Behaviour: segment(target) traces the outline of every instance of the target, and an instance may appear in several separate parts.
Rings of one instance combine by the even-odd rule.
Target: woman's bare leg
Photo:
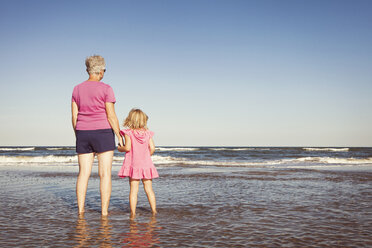
[[[143,185],[144,185],[144,189],[146,193],[150,206],[152,210],[153,215],[155,215],[157,213],[156,208],[156,199],[155,194],[152,187],[152,180],[150,179],[142,179]]]
[[[112,186],[111,177],[111,172],[113,157],[113,151],[108,151],[100,153],[97,154],[99,170],[100,182],[101,204],[101,212],[104,216],[108,214],[108,210],[110,199]]]
[[[86,154],[78,154],[79,172],[76,185],[76,191],[78,207],[78,213],[80,214],[84,213],[85,209],[85,201],[88,183],[89,178],[91,173],[93,161],[94,159],[94,153],[88,153]]]
[[[137,196],[138,196],[139,184],[140,180],[136,179],[129,178],[130,188],[130,193],[129,198],[131,214],[131,218],[134,218],[136,214]]]

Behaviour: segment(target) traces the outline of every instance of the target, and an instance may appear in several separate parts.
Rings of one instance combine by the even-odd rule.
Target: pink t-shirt
[[[76,130],[87,130],[110,129],[111,127],[107,118],[105,103],[107,102],[111,102],[115,103],[116,101],[113,90],[109,85],[102,82],[90,81],[86,81],[81,83],[74,87],[72,97],[72,101],[76,102],[79,111],[77,121]]]

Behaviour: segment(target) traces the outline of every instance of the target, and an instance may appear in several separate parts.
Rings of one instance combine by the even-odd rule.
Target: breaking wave
[[[156,151],[196,151],[201,149],[199,148],[193,148],[179,147],[173,147],[175,148],[168,147],[170,148],[166,147],[158,147],[157,146]]]
[[[322,157],[302,157],[304,158],[299,158],[295,159],[295,161],[302,162],[326,164],[348,164],[352,165],[363,164],[372,164],[372,158],[358,159],[360,158],[342,158]]]
[[[4,148],[0,148],[0,151],[30,151],[35,150],[35,147],[26,147],[20,148],[21,147],[13,148],[8,147],[10,148],[6,148],[2,147]]]
[[[55,148],[46,148],[46,149],[51,151],[60,150],[75,150],[75,148],[66,147],[68,148],[64,147],[57,147]]]
[[[338,152],[348,152],[349,150],[349,148],[303,148],[304,150],[309,151],[323,151]]]
[[[21,164],[46,163],[77,163],[77,156],[59,156],[49,155],[47,156],[0,156],[0,163],[8,163],[15,164],[13,163]]]
[[[250,150],[263,151],[270,150],[270,148],[209,148],[209,150],[218,151],[252,151]]]

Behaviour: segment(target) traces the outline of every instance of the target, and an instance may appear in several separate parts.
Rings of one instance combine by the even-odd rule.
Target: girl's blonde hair
[[[124,122],[124,127],[126,127],[132,129],[148,129],[147,127],[147,123],[148,117],[142,110],[138,109],[132,109],[129,113],[127,117]]]

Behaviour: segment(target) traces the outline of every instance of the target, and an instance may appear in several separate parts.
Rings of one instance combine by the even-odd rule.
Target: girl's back
[[[126,130],[121,130],[121,134],[129,138],[131,142],[131,147],[130,151],[126,152],[124,161],[123,165],[118,174],[121,178],[128,177],[135,179],[151,179],[159,177],[158,173],[152,161],[151,156],[149,145],[150,140],[154,134],[152,131],[144,129],[137,130],[129,129],[124,129]]]
[[[131,150],[126,153],[124,164],[134,167],[142,168],[146,168],[154,166],[151,157],[149,147],[149,140],[153,137],[154,133],[149,130],[137,130],[127,129],[122,131],[122,134],[125,134],[129,136],[131,140]]]

